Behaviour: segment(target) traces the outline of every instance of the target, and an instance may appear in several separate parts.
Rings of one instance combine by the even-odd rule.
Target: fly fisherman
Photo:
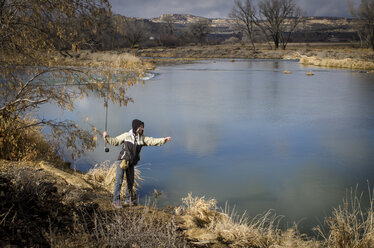
[[[143,135],[144,129],[144,124],[141,120],[134,119],[132,122],[132,129],[128,132],[126,132],[112,139],[105,130],[103,133],[104,141],[111,145],[116,146],[123,144],[123,147],[119,155],[118,160],[122,161],[117,165],[115,182],[112,205],[117,208],[121,208],[120,197],[121,188],[123,180],[124,172],[126,172],[126,177],[128,194],[126,194],[126,198],[125,203],[131,205],[137,205],[137,197],[133,190],[134,184],[134,167],[140,159],[139,155],[142,147],[145,146],[160,146],[171,140],[171,137],[160,138],[156,138],[148,137]]]

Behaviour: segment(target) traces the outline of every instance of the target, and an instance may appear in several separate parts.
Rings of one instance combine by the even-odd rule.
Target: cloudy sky
[[[157,17],[163,14],[169,14],[173,13],[180,14],[189,14],[212,18],[226,18],[233,6],[234,0],[109,0],[112,5],[112,11],[117,14],[134,17],[148,18]],[[348,5],[348,0],[294,0],[300,8],[301,7],[306,12],[308,16],[322,16],[345,17],[350,17]],[[360,2],[360,0],[351,0],[355,2]],[[257,2],[260,0],[255,0],[253,1]]]

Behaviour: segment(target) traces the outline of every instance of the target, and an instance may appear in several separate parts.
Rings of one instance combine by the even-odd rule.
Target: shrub
[[[11,120],[7,119],[2,119],[0,123],[0,159],[13,160],[13,161],[22,160],[26,161],[31,160],[41,160],[50,161],[59,164],[63,163],[62,159],[56,153],[53,146],[46,141],[41,131],[41,126],[34,126],[32,125],[38,121],[26,117],[22,120],[14,119]],[[25,125],[30,127],[27,128],[23,128]]]

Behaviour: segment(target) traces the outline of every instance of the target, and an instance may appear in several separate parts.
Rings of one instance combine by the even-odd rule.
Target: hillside
[[[345,18],[323,17],[306,17],[305,23],[301,24],[295,33],[293,40],[297,42],[317,42],[330,41],[334,42],[343,41],[351,41],[357,39],[354,28],[355,22],[351,19]],[[224,35],[228,37],[234,36],[237,32],[235,29],[235,23],[233,19],[225,18],[208,18],[196,16],[188,14],[165,14],[158,17],[147,20],[156,24],[166,24],[171,19],[176,28],[185,28],[186,26],[199,20],[208,20],[211,26],[211,35]]]

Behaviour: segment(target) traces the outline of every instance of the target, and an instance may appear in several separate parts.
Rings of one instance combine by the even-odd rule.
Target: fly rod
[[[109,81],[108,79],[107,88],[106,96],[105,105],[106,110],[105,119],[105,131],[107,131],[107,126],[108,110],[108,102],[109,86]],[[106,146],[107,143],[105,137],[104,140],[104,148],[105,152],[109,152],[109,148],[107,147]]]

